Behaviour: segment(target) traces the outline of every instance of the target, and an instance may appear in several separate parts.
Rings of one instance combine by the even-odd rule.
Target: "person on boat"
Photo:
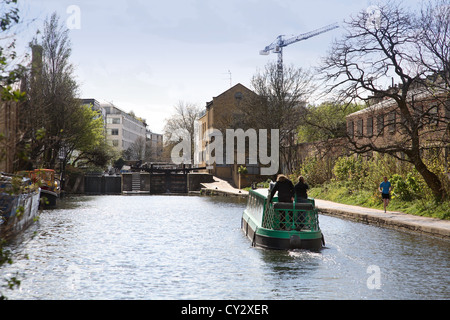
[[[309,188],[309,187],[307,183],[305,183],[304,178],[303,176],[299,176],[298,181],[294,188],[295,190],[295,194],[297,198],[297,202],[302,202],[306,203],[308,198],[307,191]]]
[[[285,175],[282,174],[278,175],[277,180],[271,191],[271,202],[276,192],[278,191],[278,202],[291,202],[292,204],[294,197],[294,186],[292,182]]]
[[[388,180],[386,176],[382,179],[384,180],[380,183],[379,190],[381,192],[384,206],[384,211],[386,214],[386,209],[389,203],[390,198],[390,194],[391,190],[392,189],[391,184]]]

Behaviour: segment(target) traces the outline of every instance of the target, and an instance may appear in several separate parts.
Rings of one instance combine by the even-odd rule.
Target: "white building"
[[[105,110],[106,116],[106,136],[108,143],[109,143],[116,148],[121,151],[127,150],[138,138],[142,138],[144,142],[146,138],[146,129],[147,125],[144,120],[123,111],[112,104],[102,104],[101,107]]]

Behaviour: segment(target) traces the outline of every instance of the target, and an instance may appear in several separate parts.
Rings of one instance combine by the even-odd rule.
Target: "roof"
[[[223,95],[232,90],[236,89],[237,86],[242,87],[242,88],[251,92],[253,92],[253,91],[249,89],[245,86],[240,83],[237,83],[237,84],[226,90],[217,96],[213,97],[213,100],[207,102],[206,105],[206,109],[209,109],[213,104],[214,99],[215,99]]]
[[[357,111],[346,116],[346,118],[351,117],[362,115],[368,113],[374,113],[379,110],[386,109],[393,106],[397,105],[396,101],[392,98],[389,98],[370,106],[364,109]],[[420,100],[426,98],[432,98],[444,93],[444,91],[440,90],[434,93],[434,94],[423,88],[412,90],[407,93],[407,100],[411,101],[416,100]]]

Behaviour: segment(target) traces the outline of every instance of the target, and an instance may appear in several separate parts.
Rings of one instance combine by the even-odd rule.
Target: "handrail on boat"
[[[318,213],[311,203],[278,203],[270,203],[266,208],[263,221],[263,227],[268,229],[281,230],[312,231],[319,231]]]
[[[269,199],[269,197],[259,192],[250,192],[250,195],[247,209],[257,220],[262,222],[262,227],[266,229],[277,230],[294,230],[304,232],[311,232],[320,231],[318,217],[318,211],[315,207],[315,203],[314,199],[309,199],[305,202],[298,202],[288,203],[278,202],[278,198]]]

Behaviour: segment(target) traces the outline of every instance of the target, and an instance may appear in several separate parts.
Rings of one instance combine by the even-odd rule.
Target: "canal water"
[[[0,278],[16,276],[22,281],[19,289],[2,291],[9,299],[219,299],[260,299],[264,300],[299,299],[450,299],[450,243],[429,237],[390,230],[321,215],[320,224],[326,240],[326,247],[319,252],[301,251],[276,251],[254,248],[240,229],[241,214],[246,205],[245,200],[236,198],[187,196],[86,196],[63,199],[58,209],[46,210],[41,213],[40,220],[9,246],[14,253],[14,264],[0,268]]]

